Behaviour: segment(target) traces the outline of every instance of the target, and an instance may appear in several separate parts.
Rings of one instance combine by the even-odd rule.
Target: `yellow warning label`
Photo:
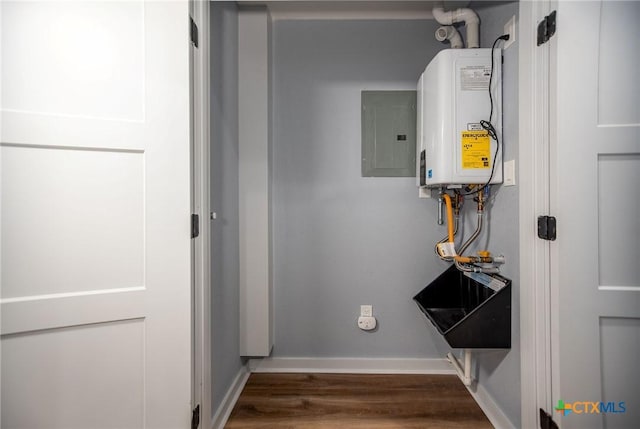
[[[461,134],[461,153],[462,169],[479,169],[490,168],[490,138],[486,130],[480,131],[463,131]]]

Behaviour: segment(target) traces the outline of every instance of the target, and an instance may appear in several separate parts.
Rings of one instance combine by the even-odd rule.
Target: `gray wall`
[[[238,294],[239,270],[238,183],[238,65],[237,10],[234,2],[211,2],[211,187],[211,209],[217,213],[217,219],[211,222],[211,259],[212,371],[212,413],[216,412],[242,365],[239,355],[239,299]]]
[[[495,187],[489,214],[488,229],[479,240],[483,247],[505,255],[508,261],[502,269],[502,274],[512,280],[512,348],[507,351],[484,351],[476,353],[476,376],[480,383],[491,395],[516,427],[520,427],[520,342],[519,319],[519,239],[518,204],[519,186],[507,187]],[[517,174],[518,142],[518,40],[503,52],[503,160],[516,160],[516,172]],[[514,15],[518,16],[518,2],[484,4],[480,1],[470,5],[479,13],[481,21],[481,46],[490,48],[494,40],[503,33],[504,24]]]
[[[275,308],[275,343],[273,355],[279,357],[443,357],[446,347],[438,335],[430,328],[412,300],[414,295],[447,267],[433,255],[432,246],[446,231],[436,223],[436,203],[431,200],[418,200],[414,178],[360,178],[360,91],[414,89],[419,76],[435,53],[444,47],[434,40],[435,21],[275,21],[273,29],[274,114],[273,143],[273,249]],[[366,333],[356,327],[360,304],[372,304],[380,326],[376,332]]]
[[[436,223],[436,201],[418,199],[414,178],[360,178],[360,90],[413,89],[420,74],[437,51],[446,47],[434,41],[435,21],[275,21],[274,26],[274,83],[273,202],[275,316],[276,337],[274,357],[443,357],[449,347],[416,309],[411,297],[448,267],[433,255],[432,244],[447,232]],[[478,241],[479,247],[505,254],[508,261],[502,273],[513,280],[512,350],[479,352],[474,375],[490,394],[517,428],[520,423],[520,408],[518,220],[518,186],[495,189],[484,236]],[[517,42],[505,51],[503,97],[504,107],[504,160],[517,159],[518,110]],[[482,47],[490,47],[508,19],[518,11],[517,3],[490,3],[476,5],[482,20]],[[358,330],[355,323],[360,304],[373,304],[380,328],[371,334]],[[474,210],[467,204],[467,234],[475,225]]]

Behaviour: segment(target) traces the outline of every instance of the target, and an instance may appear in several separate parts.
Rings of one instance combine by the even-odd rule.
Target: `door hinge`
[[[552,415],[547,414],[543,409],[539,409],[540,419],[540,428],[543,429],[559,429],[558,425],[553,420],[551,416]]]
[[[199,236],[199,215],[197,214],[192,214],[191,217],[191,238],[195,238]]]
[[[547,15],[538,25],[537,30],[537,45],[539,46],[545,43],[555,34],[556,30],[556,10]]]
[[[537,221],[538,237],[545,240],[554,241],[556,238],[556,218],[552,216],[539,216]]]
[[[200,407],[198,404],[193,410],[192,412],[191,429],[196,429],[199,427],[200,419]]]
[[[198,28],[194,20],[190,16],[190,40],[194,47],[198,49]]]

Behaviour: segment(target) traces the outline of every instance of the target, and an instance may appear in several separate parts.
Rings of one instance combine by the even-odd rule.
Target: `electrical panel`
[[[427,188],[453,185],[484,184],[488,182],[493,169],[492,184],[502,183],[502,144],[493,139],[480,121],[490,121],[500,141],[502,136],[502,78],[501,49],[494,49],[492,62],[492,49],[446,49],[439,52],[428,65],[419,80],[417,90],[417,120],[416,169],[418,186]],[[488,92],[491,82],[491,100]]]
[[[361,95],[362,153],[362,177],[415,177],[416,135],[416,90],[407,91],[362,91]]]

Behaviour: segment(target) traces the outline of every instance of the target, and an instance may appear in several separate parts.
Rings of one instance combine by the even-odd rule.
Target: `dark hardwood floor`
[[[281,429],[296,428],[306,429],[327,428],[356,429],[413,428],[492,428],[491,424],[458,378],[453,375],[375,375],[353,374],[252,374],[249,379],[225,427],[229,429],[277,428]]]

